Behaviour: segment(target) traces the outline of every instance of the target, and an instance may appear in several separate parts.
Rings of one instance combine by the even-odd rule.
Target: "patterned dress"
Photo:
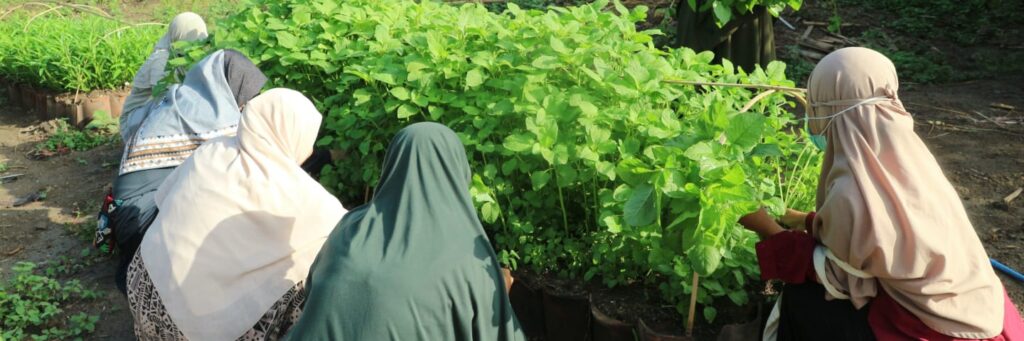
[[[141,340],[188,340],[171,319],[145,268],[141,255],[137,251],[127,270],[127,281],[128,285],[127,294],[130,308],[134,322],[134,331],[137,338]],[[253,327],[236,340],[243,341],[253,341],[276,340],[281,338],[299,318],[306,298],[306,293],[303,282],[299,282],[271,307]]]

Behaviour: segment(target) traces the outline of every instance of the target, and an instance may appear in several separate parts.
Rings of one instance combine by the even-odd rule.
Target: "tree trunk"
[[[689,7],[686,1],[682,1],[678,4],[677,17],[677,33],[675,47],[686,46],[698,52],[711,51],[715,53],[715,63],[720,62],[723,57],[746,71],[752,71],[755,65],[765,66],[775,59],[775,50],[772,17],[763,6],[756,6],[752,12],[737,16],[721,28],[716,25],[714,15],[711,11],[699,12],[695,11]],[[704,0],[697,0],[698,10],[703,4]]]

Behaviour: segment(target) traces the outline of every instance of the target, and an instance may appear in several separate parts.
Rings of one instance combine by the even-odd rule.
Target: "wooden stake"
[[[695,318],[695,312],[698,294],[699,286],[699,276],[697,272],[693,272],[693,278],[691,294],[689,310],[687,321],[686,332],[687,337],[692,337]]]

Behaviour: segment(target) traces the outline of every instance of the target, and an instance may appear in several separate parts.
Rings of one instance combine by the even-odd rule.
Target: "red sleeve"
[[[783,231],[756,244],[755,248],[761,272],[762,280],[778,279],[787,283],[798,284],[816,278],[812,262],[812,255],[816,242],[808,233],[789,231]]]
[[[816,216],[816,212],[809,212],[805,219],[805,229],[809,235],[814,236],[814,221]]]

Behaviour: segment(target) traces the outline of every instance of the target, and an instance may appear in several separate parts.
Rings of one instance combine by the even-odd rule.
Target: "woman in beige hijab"
[[[780,279],[788,283],[768,325],[778,333],[765,333],[765,339],[804,340],[882,339],[887,340],[964,340],[968,339],[1019,340],[1024,338],[1024,323],[999,280],[955,190],[943,174],[934,157],[913,130],[913,119],[897,97],[898,81],[894,65],[880,53],[864,48],[845,48],[829,54],[816,67],[808,80],[809,135],[826,152],[817,194],[817,213],[790,212],[781,220],[799,231],[786,231],[762,210],[742,218],[741,223],[765,239],[756,246],[763,279]]]
[[[282,335],[297,318],[306,294],[301,283],[306,278],[311,264],[328,236],[346,212],[340,203],[299,166],[311,155],[322,118],[310,100],[294,90],[272,89],[248,102],[236,135],[213,139],[200,146],[187,161],[173,171],[157,191],[155,199],[159,212],[128,269],[128,297],[138,339],[146,340],[273,340]]]

